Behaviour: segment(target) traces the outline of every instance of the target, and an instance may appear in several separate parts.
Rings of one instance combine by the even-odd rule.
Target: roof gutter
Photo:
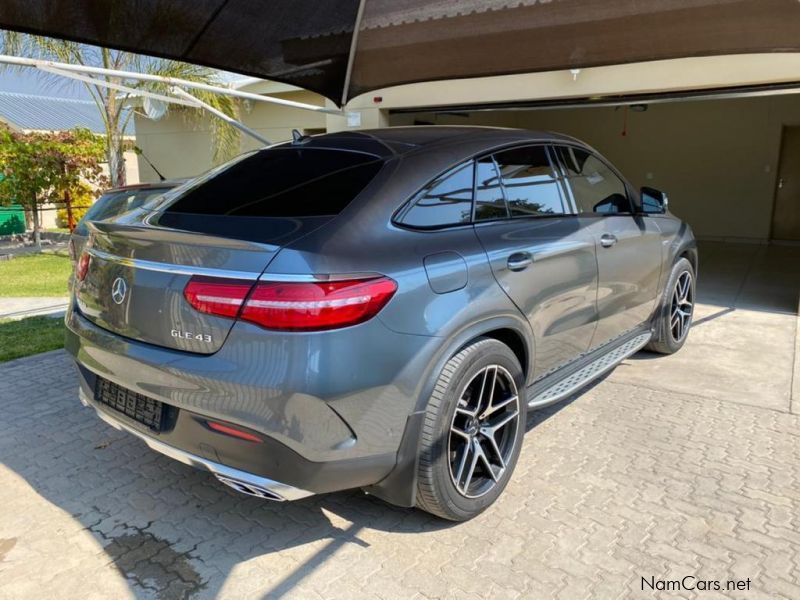
[[[621,94],[574,98],[555,98],[539,100],[491,103],[420,106],[388,109],[389,114],[430,113],[458,113],[500,111],[541,110],[582,108],[597,107],[612,107],[636,104],[650,104],[762,97],[778,95],[800,94],[800,80],[794,82],[689,90],[633,94]]]

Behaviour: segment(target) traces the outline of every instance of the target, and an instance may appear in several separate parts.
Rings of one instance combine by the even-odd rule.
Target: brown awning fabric
[[[196,63],[258,77],[290,83],[319,93],[339,103],[358,94],[384,87],[411,82],[553,70],[683,57],[738,53],[800,51],[800,1],[791,0],[364,0],[349,83],[346,89],[348,59],[359,13],[358,0],[4,0],[0,4],[0,28],[30,32]]]

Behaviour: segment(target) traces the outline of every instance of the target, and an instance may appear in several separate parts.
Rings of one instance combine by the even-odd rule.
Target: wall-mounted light
[[[576,81],[578,76],[581,72],[581,69],[570,69],[570,73],[572,74],[573,80],[574,81]]]

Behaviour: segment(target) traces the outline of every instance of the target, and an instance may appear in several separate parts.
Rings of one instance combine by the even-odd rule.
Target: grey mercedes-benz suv
[[[468,127],[408,127],[304,137],[247,154],[120,217],[90,224],[91,236],[78,262],[72,300],[67,316],[67,347],[78,363],[81,400],[108,422],[143,439],[153,449],[210,472],[239,491],[277,501],[357,487],[397,505],[416,506],[452,521],[471,518],[493,503],[510,480],[520,452],[528,411],[565,398],[642,347],[668,354],[682,347],[691,324],[698,254],[690,227],[668,213],[666,196],[653,189],[636,190],[597,152],[570,137],[518,130]]]

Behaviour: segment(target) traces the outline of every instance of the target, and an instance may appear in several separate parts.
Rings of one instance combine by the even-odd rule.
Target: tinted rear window
[[[165,209],[165,215],[180,213],[211,216],[287,218],[330,216],[338,214],[360,193],[379,171],[383,162],[374,155],[336,150],[307,148],[274,148],[258,152],[237,162],[196,186],[189,189]]]
[[[86,223],[90,221],[98,221],[114,217],[139,207],[150,200],[166,192],[171,188],[152,188],[136,189],[108,192],[97,199],[87,211],[75,230],[82,235],[88,235],[88,230]]]

